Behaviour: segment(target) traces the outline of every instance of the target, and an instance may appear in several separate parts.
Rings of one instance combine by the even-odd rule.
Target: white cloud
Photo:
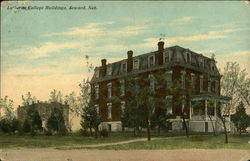
[[[187,16],[174,20],[172,24],[174,24],[178,25],[187,23],[193,20],[193,17],[191,16]]]

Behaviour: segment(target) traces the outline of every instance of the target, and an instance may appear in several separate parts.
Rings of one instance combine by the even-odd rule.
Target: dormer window
[[[140,59],[136,58],[133,60],[133,68],[134,70],[138,70],[139,68],[139,60]]]
[[[95,71],[95,78],[99,78],[99,68],[96,68]]]
[[[110,63],[107,67],[107,75],[112,75],[112,65]]]
[[[170,53],[167,51],[165,51],[164,54],[164,63],[166,63],[170,62]]]
[[[190,65],[191,61],[191,53],[187,52],[189,53],[186,53],[187,63],[189,63]]]
[[[148,66],[150,67],[155,65],[155,56],[154,55],[150,55],[148,58]]]
[[[201,67],[203,66],[203,58],[200,58],[199,61],[200,68]]]
[[[127,72],[127,63],[125,61],[121,63],[121,72],[123,73]]]

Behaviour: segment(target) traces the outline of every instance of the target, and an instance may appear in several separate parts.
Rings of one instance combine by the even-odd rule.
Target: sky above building
[[[218,67],[222,69],[227,61],[237,61],[243,70],[245,67],[250,74],[250,23],[249,19],[250,11],[250,5],[243,1],[223,2],[209,1],[211,2],[199,1],[180,2],[164,1],[153,2],[151,1],[144,2],[140,1],[134,2],[129,1],[119,2],[102,2],[98,1],[90,2],[75,1],[71,2],[65,1],[58,1],[54,2],[46,1],[22,1],[20,2],[9,2],[1,5],[1,97],[7,95],[14,100],[16,106],[21,103],[21,96],[29,91],[40,100],[44,101],[48,100],[50,92],[54,89],[60,90],[64,95],[68,94],[72,91],[79,92],[78,84],[83,79],[91,76],[87,69],[85,55],[89,55],[89,62],[96,66],[101,65],[101,59],[106,58],[108,63],[127,58],[127,50],[134,50],[134,55],[138,55],[157,50],[157,43],[160,38],[164,38],[165,43],[165,47],[178,45],[196,52],[201,53],[209,57],[214,53]],[[81,7],[81,9],[70,10],[70,6],[75,7]],[[55,9],[56,5],[58,9],[66,6],[66,10]],[[46,9],[47,5],[51,9]]]

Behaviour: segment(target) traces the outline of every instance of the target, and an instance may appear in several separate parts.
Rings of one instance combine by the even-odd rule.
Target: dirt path
[[[192,149],[170,150],[121,150],[117,151],[111,150],[60,150],[45,148],[43,149],[4,149],[0,151],[0,157],[5,161],[248,161],[250,158],[250,150],[221,149],[213,150],[209,149],[208,150],[202,149]]]

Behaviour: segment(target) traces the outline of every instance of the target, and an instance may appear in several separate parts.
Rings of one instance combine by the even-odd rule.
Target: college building
[[[157,81],[154,75],[158,73],[165,76],[165,86],[159,91],[154,91],[160,94],[160,98],[165,100],[166,102],[167,113],[171,115],[171,130],[183,130],[182,112],[184,108],[185,117],[190,131],[203,132],[212,132],[214,128],[218,132],[223,130],[222,124],[218,116],[220,107],[228,105],[230,98],[220,95],[220,81],[222,76],[217,69],[215,58],[210,58],[180,46],[164,47],[164,41],[158,41],[158,49],[155,51],[140,55],[134,56],[131,50],[127,52],[127,58],[119,61],[107,64],[107,59],[101,59],[101,66],[95,68],[95,72],[91,80],[91,98],[94,102],[102,119],[102,126],[112,131],[121,131],[122,129],[121,121],[122,113],[126,105],[126,100],[128,99],[129,95],[126,89],[126,77],[132,77],[134,78],[141,77],[149,80],[148,86],[152,89],[157,89]],[[173,86],[173,85],[177,80],[181,87],[180,89],[184,94],[185,103],[181,102],[178,102],[179,96],[169,92],[162,92]],[[227,116],[227,127],[230,132],[230,116]],[[119,102],[112,100],[114,96],[119,98]],[[143,88],[140,84],[138,88]]]

